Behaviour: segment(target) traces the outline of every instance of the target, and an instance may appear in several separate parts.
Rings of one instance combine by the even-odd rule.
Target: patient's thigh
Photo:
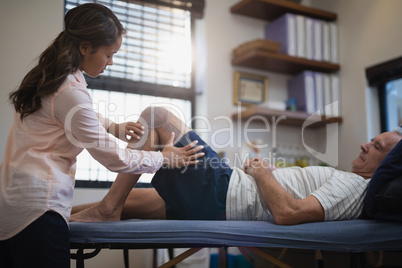
[[[133,188],[130,193],[125,203],[122,214],[122,219],[166,219],[166,212],[165,203],[154,188]]]

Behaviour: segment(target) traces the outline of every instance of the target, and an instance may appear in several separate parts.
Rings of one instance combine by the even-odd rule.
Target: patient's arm
[[[325,216],[324,210],[318,200],[313,195],[303,199],[296,199],[292,196],[277,182],[272,173],[271,170],[266,168],[266,162],[259,158],[255,158],[245,166],[245,172],[255,178],[263,200],[273,217],[276,224],[288,225],[308,222],[323,221]]]

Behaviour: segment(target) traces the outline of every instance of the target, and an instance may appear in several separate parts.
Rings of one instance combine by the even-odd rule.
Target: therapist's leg
[[[70,268],[70,253],[69,232],[67,224],[63,218],[57,212],[48,211],[16,235],[6,240],[0,242],[0,267],[5,267],[21,268],[30,267],[53,268]]]
[[[172,132],[174,132],[176,140],[180,139],[184,134],[191,130],[187,125],[167,110],[159,107],[149,107],[142,112],[139,122],[146,126],[145,133],[140,140],[135,143],[129,145],[130,148],[149,151],[162,149],[164,145],[168,143]],[[100,203],[92,207],[72,215],[69,221],[82,221],[86,222],[105,221],[111,221],[120,220],[123,207],[129,193],[139,179],[140,175],[120,173],[107,194]]]

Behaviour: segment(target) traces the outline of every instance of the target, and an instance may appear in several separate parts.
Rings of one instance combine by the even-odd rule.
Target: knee
[[[153,106],[149,106],[141,113],[141,117],[145,122],[149,128],[157,128],[162,126],[167,120],[170,113],[168,110],[162,107]]]
[[[170,113],[166,108],[158,106],[147,106],[149,107],[145,108],[141,114],[141,117],[149,117],[152,115],[159,116],[157,117],[164,116],[165,116]]]

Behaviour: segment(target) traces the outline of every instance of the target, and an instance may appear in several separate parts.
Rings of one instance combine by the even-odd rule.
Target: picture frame
[[[259,75],[240,72],[236,71],[234,75],[234,94],[233,103],[236,105],[245,105],[243,106],[257,105],[263,103],[267,101],[268,87],[268,78],[264,76]]]

